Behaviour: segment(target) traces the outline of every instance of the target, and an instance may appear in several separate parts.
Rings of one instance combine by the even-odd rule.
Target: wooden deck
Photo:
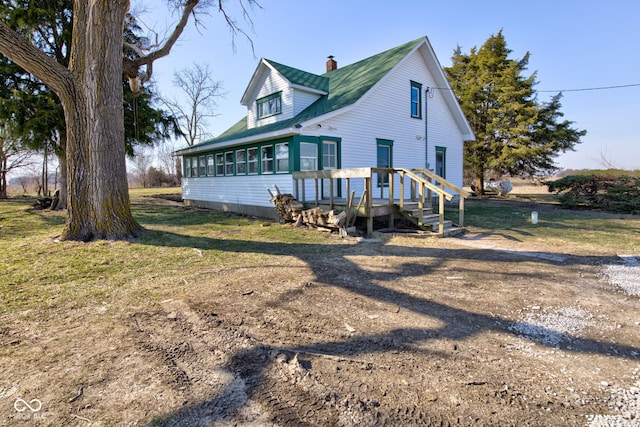
[[[359,216],[367,219],[367,235],[373,234],[373,218],[388,216],[389,228],[393,228],[394,220],[397,215],[413,219],[419,228],[434,230],[437,235],[446,236],[454,227],[457,231],[464,230],[464,198],[471,196],[467,192],[427,170],[418,170],[370,168],[294,172],[293,177],[295,184],[295,198],[307,208],[319,207],[324,210],[349,210]],[[456,194],[459,198],[458,222],[455,228],[451,221],[444,220],[445,200],[452,201]],[[327,183],[329,190],[329,197],[321,197],[323,179]],[[341,197],[333,194],[337,183],[348,197]],[[377,179],[384,179],[386,186],[377,186],[374,195],[373,183]],[[438,199],[438,213],[433,215],[433,202]],[[357,185],[352,181],[361,180]],[[355,187],[361,191],[351,190]],[[344,184],[339,180],[344,180]]]

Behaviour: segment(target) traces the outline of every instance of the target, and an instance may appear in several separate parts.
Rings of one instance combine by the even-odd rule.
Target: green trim
[[[392,140],[376,138],[376,147],[377,167],[389,168],[393,168],[393,142]],[[389,165],[381,165],[380,163],[379,150],[378,152],[379,147],[387,147],[389,156]],[[377,186],[379,187],[381,186],[388,187],[389,184],[387,178],[389,177],[386,175],[378,175]]]
[[[321,144],[325,141],[330,141],[336,143],[337,159],[336,158],[337,165],[337,169],[341,169],[342,158],[341,157],[341,138],[336,137],[320,136],[319,140]],[[323,169],[324,167],[324,162],[322,149],[321,148],[320,156],[321,158],[319,167]]]
[[[436,157],[436,174],[438,174],[438,155],[440,152],[443,156],[442,169],[442,173],[441,177],[446,179],[446,155],[447,147],[437,146],[435,147]]]
[[[239,148],[241,149],[236,149],[234,150],[235,156],[234,161],[235,159],[234,165],[235,175],[238,176],[242,176],[247,175],[247,149],[245,148]],[[239,163],[238,158],[238,153],[240,152],[244,154],[244,161],[241,163]],[[244,164],[244,172],[238,172],[238,168],[240,164]]]
[[[272,146],[274,156],[273,160],[274,172],[265,173],[265,175],[285,174],[293,172],[293,160],[292,155],[293,137],[288,138],[279,138],[274,140],[257,143],[221,148],[217,150],[212,150],[188,156],[183,156],[183,177],[187,178],[194,177],[210,177],[214,176],[218,177],[229,176],[262,175],[262,147],[267,146]],[[191,159],[196,159],[196,166],[198,159],[203,156],[213,156],[214,160],[214,169],[215,175],[206,174],[201,176],[199,173],[199,168],[197,168],[198,174],[194,175],[187,171],[187,165],[193,167]],[[287,172],[276,172],[276,144],[288,144],[289,148],[289,166]],[[249,173],[249,150],[253,148],[257,149],[257,173]],[[239,151],[245,151],[246,173],[237,173],[237,162],[236,153]],[[227,174],[226,153],[232,153],[233,157],[233,174]],[[217,162],[218,156],[222,156],[222,173],[218,173],[218,164]]]
[[[422,119],[422,84],[414,81],[410,81],[411,93],[410,91],[411,96],[410,97],[411,101],[410,108],[410,113],[412,118]]]
[[[224,176],[235,176],[235,171],[236,167],[235,160],[235,152],[233,148],[232,149],[228,149],[224,151]],[[231,162],[228,162],[227,155],[230,154],[231,156]],[[229,165],[231,169],[231,173],[228,173],[228,169],[227,168]]]
[[[207,163],[206,168],[207,166],[206,172],[206,176],[215,176],[215,156],[212,156],[214,155],[210,153],[206,154],[206,161]],[[211,165],[209,164],[209,160],[211,160]]]
[[[257,120],[258,120],[282,114],[282,91],[266,96],[256,100],[256,116]],[[261,115],[260,112],[260,106],[268,102],[276,99],[280,102],[277,104],[279,107],[275,112],[267,114]]]
[[[324,159],[324,148],[325,142],[335,143],[336,151],[336,169],[341,169],[341,138],[324,136],[319,136],[320,144],[320,164],[319,168],[325,170]],[[337,190],[337,194],[333,195],[336,197],[342,197],[342,180],[337,178],[336,182]],[[325,194],[325,180],[321,180],[322,194]]]
[[[300,143],[307,143],[314,144],[318,147],[320,143],[320,139],[317,137],[308,136],[300,135],[301,136],[296,136],[292,139],[292,143],[290,146],[290,159],[292,159],[292,171],[300,171]],[[316,151],[320,151],[319,149]]]
[[[213,150],[189,156],[183,156],[183,176],[187,178],[192,177],[206,176],[210,177],[215,175],[189,175],[187,165],[191,165],[191,159],[197,159],[203,156],[213,156],[214,162],[214,171],[216,177],[229,176],[265,175],[288,174],[300,170],[300,144],[305,143],[314,144],[316,147],[317,159],[317,166],[320,171],[324,168],[324,163],[322,147],[323,141],[330,141],[336,143],[337,157],[337,167],[339,170],[342,166],[341,143],[341,138],[324,136],[317,137],[311,136],[299,135],[287,138],[281,138],[261,143],[245,144],[239,146],[222,148],[217,150]],[[289,153],[288,172],[277,172],[277,165],[276,146],[280,144],[287,144]],[[263,173],[262,166],[262,148],[270,145],[273,149],[273,172]],[[257,150],[257,161],[256,166],[258,173],[249,173],[249,150],[254,148]],[[237,151],[244,151],[245,155],[245,173],[237,173]],[[234,160],[233,166],[234,170],[233,175],[226,173],[226,153],[232,153]],[[217,163],[218,156],[222,156],[222,174],[218,174]],[[384,140],[379,140],[387,143],[392,145],[394,141]]]

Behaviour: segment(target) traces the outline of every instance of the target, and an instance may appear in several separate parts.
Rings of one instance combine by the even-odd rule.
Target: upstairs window
[[[419,83],[411,81],[411,117],[422,119],[422,85]]]
[[[276,115],[282,113],[282,101],[281,92],[280,92],[261,98],[256,101],[257,113],[257,118],[260,119]]]

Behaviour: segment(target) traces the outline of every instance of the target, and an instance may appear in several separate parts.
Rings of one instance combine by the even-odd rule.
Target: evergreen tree
[[[537,83],[535,71],[528,77],[523,76],[529,62],[529,52],[520,60],[509,59],[511,52],[501,31],[490,37],[478,50],[475,46],[465,55],[458,46],[452,57],[452,66],[445,69],[451,85],[477,139],[465,143],[464,159],[466,168],[474,178],[477,191],[482,195],[485,176],[491,171],[499,175],[522,176],[531,176],[548,173],[557,169],[553,161],[560,153],[574,148],[587,131],[574,129],[570,121],[561,121],[563,115],[560,110],[561,93],[554,96],[550,102],[539,104],[534,87]]]
[[[66,129],[63,109],[58,97],[47,86],[5,57],[0,55],[0,81],[4,84],[0,88],[0,119],[11,121],[13,134],[22,141],[25,148],[54,153],[59,160],[61,175],[61,208],[66,206]],[[73,18],[73,0],[15,0],[0,4],[0,16],[13,28],[30,39],[34,45],[65,67],[69,66]],[[171,136],[175,128],[173,116],[155,107],[156,100],[154,94],[146,87],[136,94],[132,93],[125,78],[123,79],[124,97],[125,144],[127,155],[133,156],[133,147],[138,144],[151,145]],[[124,37],[127,42],[134,44],[141,38],[135,35],[140,30],[134,18],[129,15],[125,23]],[[133,60],[138,54],[125,47],[124,56]]]

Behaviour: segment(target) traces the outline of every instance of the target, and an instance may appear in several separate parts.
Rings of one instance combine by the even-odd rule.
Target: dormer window
[[[276,115],[282,113],[282,94],[283,93],[279,92],[274,94],[261,98],[256,101],[257,111],[257,118],[260,119]]]

